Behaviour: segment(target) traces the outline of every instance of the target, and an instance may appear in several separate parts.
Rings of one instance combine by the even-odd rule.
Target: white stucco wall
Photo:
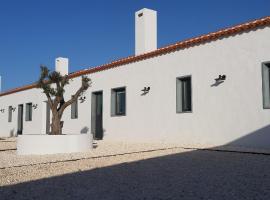
[[[103,112],[104,140],[156,142],[171,142],[183,144],[200,144],[216,146],[227,144],[261,148],[270,148],[270,110],[263,109],[262,102],[262,92],[261,63],[270,60],[269,52],[270,48],[270,27],[221,39],[215,41],[137,62],[89,75],[93,82],[92,87],[85,93],[87,100],[83,103],[79,103],[79,119],[70,119],[70,106],[66,111],[63,118],[65,122],[63,132],[73,134],[80,133],[82,129],[91,129],[91,92],[103,90]],[[42,132],[42,108],[41,104],[44,98],[37,89],[33,89],[11,95],[0,97],[0,105],[6,109],[4,114],[0,113],[0,132],[1,136],[9,135],[10,131],[17,128],[17,109],[11,123],[7,122],[7,111],[9,105],[16,105],[29,102],[38,103],[38,108],[33,111],[33,122],[24,122],[24,133],[35,134]],[[187,75],[192,75],[192,101],[193,109],[192,113],[176,113],[176,78]],[[111,88],[126,86],[126,116],[111,116]],[[66,95],[70,96],[80,84],[80,78],[75,78],[68,87]],[[216,87],[211,86],[219,74],[228,76],[225,82]],[[141,90],[147,86],[151,87],[150,91],[146,96],[141,96]]]
[[[42,119],[41,121],[42,113],[42,99],[46,100],[45,99],[42,94],[41,90],[35,89],[30,89],[32,90],[21,91],[23,92],[16,93],[9,95],[0,97],[0,107],[4,108],[5,112],[0,114],[0,136],[2,137],[6,137],[17,134],[18,118],[18,106],[19,104],[23,104],[24,108],[23,121],[23,131],[31,134],[34,133],[38,134],[41,133],[41,125]],[[31,103],[35,104],[39,104],[38,105],[37,109],[33,109],[32,121],[25,121],[25,108],[26,108],[25,104],[27,103]],[[16,108],[16,109],[12,114],[12,121],[8,123],[8,107],[11,106]]]

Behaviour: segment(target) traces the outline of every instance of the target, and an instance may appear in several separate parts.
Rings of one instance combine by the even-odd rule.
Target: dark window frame
[[[262,99],[263,109],[270,109],[270,61],[266,61],[268,62],[262,62],[261,68],[262,76]],[[269,82],[265,83],[266,79],[265,75],[268,76],[268,81]],[[266,93],[266,87],[268,87],[268,92],[267,90],[268,96]],[[265,74],[265,69],[268,69],[267,74]]]
[[[71,119],[78,119],[78,97],[71,105]],[[75,109],[74,114],[73,113],[73,109]]]
[[[12,122],[12,115],[13,109],[12,111],[12,106],[9,106],[8,109],[8,122]]]
[[[30,103],[26,103],[25,112],[25,121],[32,121],[33,117],[33,111],[32,104],[33,106],[32,102],[28,102]]]
[[[117,116],[126,116],[127,112],[127,101],[126,99],[127,95],[127,91],[125,86],[121,87],[113,88],[111,90],[111,115],[112,117]],[[123,92],[124,90],[124,104],[125,102],[124,107],[124,112],[122,113],[116,111],[120,110],[118,109],[119,105],[117,101],[117,93],[119,92]]]
[[[176,113],[193,113],[193,98],[192,81],[192,75],[184,75],[186,76],[181,76],[176,78]],[[188,110],[183,110],[183,104],[182,89],[181,90],[181,110],[179,109],[178,102],[179,104],[178,99],[178,91],[179,93],[178,88],[179,90],[178,86],[179,82],[181,82],[186,79],[189,79],[190,81],[190,109]]]

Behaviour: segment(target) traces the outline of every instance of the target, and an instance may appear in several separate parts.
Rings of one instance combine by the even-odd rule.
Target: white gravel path
[[[112,142],[108,143],[103,141],[99,141],[95,142],[95,147],[93,150],[89,150],[89,152],[78,153],[66,154],[42,155],[43,156],[35,155],[26,155],[24,156],[16,154],[16,139],[12,138],[8,138],[4,140],[0,140],[0,169],[11,167],[33,165],[35,164],[50,163],[62,161],[82,159],[96,158],[98,157],[119,155],[123,154],[127,154],[139,152],[156,150],[161,149],[174,148],[178,145],[173,144],[155,143],[151,144],[147,143],[124,143],[116,142],[112,143]]]
[[[264,155],[248,154],[225,152],[190,150],[179,148],[173,148],[173,145],[157,144],[132,144],[99,142],[97,148],[92,152],[81,154],[45,156],[43,157],[23,156],[24,160],[19,160],[14,151],[2,151],[0,154],[1,166],[6,168],[0,169],[0,200],[11,199],[85,199],[178,199],[235,199],[239,200],[244,199],[270,199],[270,155]],[[74,158],[85,158],[77,160],[65,162],[63,156],[67,159]],[[4,158],[6,162],[2,162],[3,155],[9,154],[12,161],[8,161],[8,156]],[[17,167],[13,167],[21,164],[25,164],[28,166]],[[14,148],[11,143],[5,148]],[[64,162],[60,162],[50,163],[60,159]]]

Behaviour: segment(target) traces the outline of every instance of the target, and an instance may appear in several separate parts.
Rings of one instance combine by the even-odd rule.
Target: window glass
[[[192,97],[191,82],[191,78],[190,76],[188,77],[177,78],[176,87],[176,104],[177,112],[191,112],[192,110]]]
[[[71,119],[77,119],[78,117],[78,100],[74,100],[76,101],[72,103],[71,108]]]
[[[27,121],[32,121],[32,103],[27,103],[26,106],[26,111],[25,116],[26,114],[25,119]]]
[[[112,103],[111,105],[112,107],[111,112],[112,110],[112,115],[125,115],[126,111],[126,89],[124,88],[118,88],[116,89],[112,89]]]
[[[263,63],[262,66],[262,83],[263,99],[263,108],[265,109],[269,109],[270,107],[270,63],[266,64],[267,63]]]
[[[12,122],[12,106],[9,106],[8,113],[8,122]]]

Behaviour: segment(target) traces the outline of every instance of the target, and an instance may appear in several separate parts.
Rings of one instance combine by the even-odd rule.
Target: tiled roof
[[[90,74],[106,70],[126,64],[150,58],[182,49],[187,48],[204,43],[216,40],[221,38],[230,36],[262,27],[270,25],[270,16],[268,16],[263,18],[252,21],[221,30],[193,38],[178,42],[174,44],[163,47],[156,50],[139,55],[131,56],[111,62],[110,63],[87,69],[74,72],[74,73],[69,74],[69,78],[74,78],[83,75]],[[32,84],[17,88],[1,93],[0,96],[2,96],[22,91],[37,87],[35,83]]]

